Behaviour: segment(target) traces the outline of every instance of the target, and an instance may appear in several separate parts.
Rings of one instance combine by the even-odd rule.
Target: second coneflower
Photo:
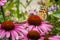
[[[26,29],[27,30],[32,30],[36,28],[38,32],[39,31],[41,34],[45,35],[43,34],[48,33],[49,30],[50,32],[52,27],[53,28],[48,22],[44,21],[42,21],[42,19],[37,15],[30,15],[28,18],[27,22],[23,25]]]
[[[39,32],[35,30],[31,30],[27,31],[28,30],[24,30],[22,31],[24,35],[21,40],[43,40],[45,38],[41,36]]]

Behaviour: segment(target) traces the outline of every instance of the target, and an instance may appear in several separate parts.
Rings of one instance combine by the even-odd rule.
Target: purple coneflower
[[[42,34],[40,35],[44,35],[46,32],[48,35],[49,30],[50,32],[52,27],[53,28],[49,23],[45,21],[46,22],[42,21],[42,20],[39,16],[35,15],[30,15],[28,18],[27,22],[23,25],[26,29],[27,30],[32,30],[36,28],[37,30],[38,31]]]
[[[12,40],[18,40],[19,39],[19,35],[20,37],[22,33],[19,31],[22,30],[23,29],[20,24],[12,23],[14,22],[7,20],[9,21],[5,21],[1,24],[0,25],[0,39],[3,39],[4,37],[9,40],[10,37],[12,37]],[[21,30],[19,30],[19,29],[20,29]]]
[[[27,31],[26,29],[26,31],[24,30],[22,31],[24,35],[21,40],[43,40],[45,38],[41,36],[39,32],[35,30],[31,30]]]

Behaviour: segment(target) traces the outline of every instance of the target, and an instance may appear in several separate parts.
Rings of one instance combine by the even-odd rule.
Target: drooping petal
[[[26,29],[29,31],[33,29],[34,27],[35,26],[30,26]]]
[[[20,40],[30,40],[26,37],[22,39]]]
[[[45,33],[46,33],[49,31],[45,28],[47,27],[41,26],[40,29]]]
[[[12,40],[15,40],[15,37],[12,31],[11,32]]]
[[[27,31],[25,29],[21,29],[17,28],[15,29],[21,32],[25,35],[27,34]]]
[[[46,24],[41,25],[47,28],[46,29],[47,31],[51,31],[52,27],[53,29],[52,25]]]
[[[6,0],[1,0],[1,2],[5,3],[6,2],[8,1]]]
[[[32,29],[35,30],[39,32],[37,26]]]
[[[4,2],[3,4],[0,0],[0,6],[3,6],[4,4]]]
[[[6,38],[9,38],[10,36],[10,32],[6,32]]]
[[[39,38],[41,39],[37,39],[40,40],[44,40],[44,37]]]
[[[3,31],[5,30],[1,31],[0,35],[0,39],[5,37],[5,31]]]
[[[15,26],[20,26],[21,24],[14,23]]]
[[[12,31],[16,39],[17,40],[19,39],[18,34],[16,31]]]
[[[19,39],[23,39],[24,38],[24,34],[17,30],[15,30],[19,35]]]
[[[24,29],[24,27],[22,26],[15,26],[15,30],[17,28]]]
[[[53,36],[51,37],[47,38],[50,40],[60,40],[60,36]]]
[[[25,28],[29,26],[29,25],[30,24],[26,23],[22,25],[25,27]]]
[[[42,34],[39,35],[44,35],[45,34],[43,30],[38,27],[38,31]]]

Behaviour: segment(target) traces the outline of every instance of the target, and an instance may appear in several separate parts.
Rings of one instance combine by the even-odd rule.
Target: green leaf
[[[11,2],[10,5],[9,4],[6,8],[10,10],[10,9],[14,7],[14,4],[17,2]]]
[[[58,18],[60,18],[60,10],[57,11],[53,14],[52,15]]]
[[[57,14],[54,14],[52,15],[58,18],[60,18],[60,13],[55,13]]]

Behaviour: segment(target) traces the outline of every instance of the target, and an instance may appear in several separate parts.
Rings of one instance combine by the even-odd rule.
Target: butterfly
[[[46,19],[47,15],[46,16],[47,9],[44,8],[44,9],[39,10],[38,13],[38,17],[39,15],[41,19],[44,20]]]

